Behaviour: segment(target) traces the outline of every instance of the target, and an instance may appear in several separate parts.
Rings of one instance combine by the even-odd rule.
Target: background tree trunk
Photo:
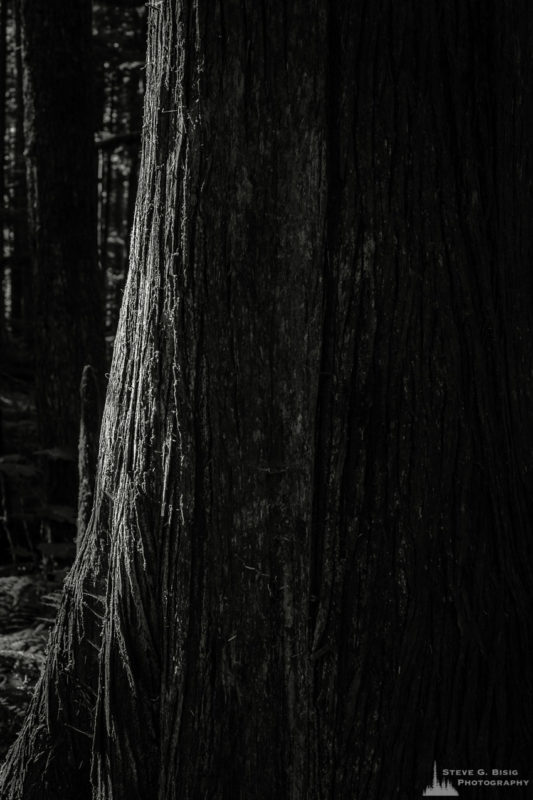
[[[28,195],[25,164],[23,74],[22,55],[21,0],[15,0],[13,4],[15,59],[16,74],[15,81],[15,125],[12,182],[13,204],[13,244],[12,261],[13,265],[12,278],[12,319],[19,324],[24,337],[31,340],[33,335],[33,305],[32,301],[33,281],[29,247],[30,236],[28,228]]]
[[[68,445],[75,452],[79,427],[79,387],[83,366],[89,362],[102,376],[104,363],[102,281],[97,269],[96,242],[96,185],[93,137],[94,113],[92,98],[91,5],[90,0],[76,0],[66,9],[62,0],[21,0],[25,94],[24,102],[29,194],[34,255],[36,355],[36,401],[43,445]]]
[[[58,797],[184,800],[195,798],[359,798],[363,800],[412,800],[431,779],[432,765],[518,769],[527,777],[531,748],[532,374],[531,233],[531,11],[524,2],[392,3],[203,3],[165,0],[151,14],[143,153],[130,266],[104,416],[94,513],[67,585],[43,680],[21,737],[2,771],[1,787],[9,800]]]
[[[7,0],[0,0],[0,41],[1,45],[0,56],[0,343],[4,338],[5,315],[4,310],[5,299],[4,294],[4,220],[5,198],[5,143],[6,121],[6,73],[7,51]]]

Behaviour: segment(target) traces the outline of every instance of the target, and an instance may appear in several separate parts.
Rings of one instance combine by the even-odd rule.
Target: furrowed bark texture
[[[531,747],[531,321],[531,59],[531,12],[523,2],[426,3],[244,2],[199,3],[164,0],[151,14],[142,163],[130,268],[104,416],[94,512],[68,584],[43,680],[21,737],[3,769],[1,787],[10,800],[75,796],[83,800],[331,798],[377,800],[416,798],[431,779],[432,764],[528,770]]]
[[[30,216],[33,244],[34,305],[36,372],[36,398],[42,445],[69,445],[75,452],[79,428],[79,387],[83,366],[89,362],[102,376],[104,365],[103,314],[96,251],[96,187],[93,136],[94,116],[92,99],[91,40],[91,1],[74,0],[66,7],[62,0],[20,0],[23,51],[25,135]]]

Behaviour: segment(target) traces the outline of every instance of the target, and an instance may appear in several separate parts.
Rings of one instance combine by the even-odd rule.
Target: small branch
[[[126,132],[121,134],[105,136],[103,138],[95,140],[95,149],[104,151],[112,150],[123,144],[127,144],[140,143],[141,139],[141,134],[138,130],[133,132]]]
[[[76,732],[88,737],[92,740],[93,736],[90,734],[68,723],[64,723],[66,727],[70,728]]]

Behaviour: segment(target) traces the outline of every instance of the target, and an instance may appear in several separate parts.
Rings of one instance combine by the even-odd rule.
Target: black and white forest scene
[[[468,800],[533,800],[533,3],[518,0],[0,0],[0,800],[417,800],[452,797]]]

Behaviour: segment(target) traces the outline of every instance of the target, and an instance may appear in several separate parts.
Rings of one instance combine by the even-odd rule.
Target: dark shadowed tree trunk
[[[74,0],[67,5],[61,0],[21,0],[22,37],[23,41],[25,132],[34,263],[33,268],[35,285],[34,308],[36,359],[36,398],[42,445],[67,445],[74,449],[77,442],[79,423],[79,385],[84,364],[89,363],[102,374],[104,359],[102,293],[96,253],[96,183],[93,139],[94,119],[92,95],[91,24],[91,0]]]
[[[6,74],[7,52],[7,0],[0,0],[0,343],[3,339],[5,323],[4,294],[3,284],[4,278],[4,231],[5,221],[4,217],[5,201],[5,143],[6,121]]]
[[[130,267],[104,414],[94,512],[67,585],[46,669],[23,732],[2,771],[1,786],[8,799],[191,800],[195,798],[413,800],[431,779],[433,761],[455,768],[516,768],[526,775],[531,751],[532,371],[531,89],[532,11],[525,2],[337,2],[205,3],[164,0],[151,10],[142,162]]]
[[[14,145],[12,179],[13,215],[12,292],[12,317],[14,322],[19,324],[21,332],[30,340],[33,336],[33,310],[32,298],[33,284],[30,254],[30,237],[28,227],[28,198],[24,149],[24,107],[21,18],[21,0],[15,0],[13,4],[15,57],[15,120]]]

